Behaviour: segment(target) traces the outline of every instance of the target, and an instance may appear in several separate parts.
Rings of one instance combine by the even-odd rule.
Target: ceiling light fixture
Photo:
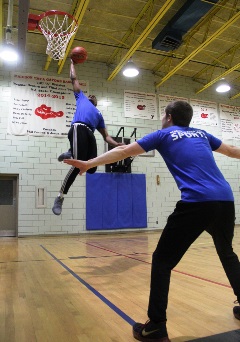
[[[231,88],[229,84],[224,80],[226,79],[221,79],[216,85],[216,91],[220,93],[228,92]]]
[[[14,62],[18,60],[18,54],[16,50],[12,41],[12,25],[13,5],[13,0],[9,0],[8,9],[8,15],[6,31],[6,41],[3,45],[0,52],[0,56],[3,60],[11,62]]]
[[[127,77],[134,77],[138,75],[139,73],[139,71],[136,66],[131,59],[127,62],[127,63],[125,67],[123,69],[123,75]]]
[[[18,60],[18,55],[15,49],[13,44],[9,43],[8,43],[4,45],[0,53],[0,57],[5,61],[14,62]]]

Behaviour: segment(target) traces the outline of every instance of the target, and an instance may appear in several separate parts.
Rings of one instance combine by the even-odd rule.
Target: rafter
[[[218,8],[214,7],[208,15],[208,16],[203,17],[194,27],[184,38],[184,42],[183,43],[182,48],[185,49],[185,55],[186,57],[187,50],[190,45],[191,40],[192,40],[194,35],[201,29],[202,29],[204,25],[207,25],[206,32],[208,31],[208,25],[213,21],[210,19],[220,11],[220,8]],[[153,71],[155,72],[159,71],[158,64],[154,67]],[[223,6],[228,0],[222,0],[221,4],[222,2]],[[174,52],[172,52],[170,57],[174,54],[176,53]]]
[[[209,87],[218,81],[222,78],[223,78],[227,75],[234,71],[234,70],[238,70],[236,69],[240,68],[240,63],[239,63],[235,65],[234,66],[227,70],[223,73],[211,81],[202,88],[195,93],[197,94],[201,92]]]
[[[107,62],[107,65],[110,65],[115,60],[117,56],[121,51],[122,46],[125,46],[127,41],[131,35],[133,35],[136,29],[136,27],[141,20],[149,9],[151,8],[153,1],[154,0],[148,0],[148,1],[142,9],[141,11],[130,27],[121,40],[121,42],[120,46],[115,49],[113,53],[110,57]]]
[[[163,16],[169,9],[175,1],[176,0],[167,0],[160,10],[159,10],[155,16],[135,42],[130,48],[123,58],[121,60],[117,66],[112,72],[110,76],[108,77],[108,81],[110,81],[116,76],[123,66],[129,59],[134,53],[141,44],[146,38],[156,25]]]
[[[166,75],[164,76],[160,82],[156,84],[156,87],[159,87],[161,85],[171,77],[180,69],[201,51],[211,43],[228,28],[235,22],[240,18],[240,12],[238,12],[221,27],[212,35],[208,38],[199,46],[193,51],[181,62]]]
[[[216,59],[215,57],[215,61],[210,64],[212,65],[207,66],[200,71],[196,74],[193,76],[193,80],[197,80],[202,75],[207,72],[210,68],[212,68],[216,67],[218,62],[222,64],[222,62],[221,60],[228,57],[233,54],[240,48],[240,43],[238,43],[226,51]]]

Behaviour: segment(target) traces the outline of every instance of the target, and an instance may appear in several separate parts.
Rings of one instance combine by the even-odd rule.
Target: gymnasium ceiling
[[[180,75],[189,77],[195,81],[198,89],[197,93],[205,91],[220,79],[225,78],[233,88],[230,97],[235,98],[240,95],[240,0],[119,0],[19,0],[13,0],[12,29],[12,41],[16,43],[23,55],[25,51],[46,54],[45,71],[54,62],[60,75],[71,49],[76,46],[82,46],[88,51],[88,60],[105,63],[109,68],[108,82],[112,81],[131,57],[136,65],[141,69],[149,70],[156,75],[156,88],[160,90],[168,79],[175,75]],[[53,60],[46,55],[47,40],[38,30],[27,30],[27,13],[40,14],[48,10],[60,10],[71,14],[75,16],[79,24],[77,32],[67,48],[65,57],[59,62]],[[209,10],[191,27],[182,36],[182,42],[172,50],[166,51],[151,47],[156,37],[173,21],[181,7],[187,3],[194,3],[195,1],[209,5]],[[5,38],[5,30],[8,22],[9,0],[1,0],[3,12],[2,21],[2,37]],[[192,9],[183,21],[190,22]],[[197,8],[195,13],[199,13]]]

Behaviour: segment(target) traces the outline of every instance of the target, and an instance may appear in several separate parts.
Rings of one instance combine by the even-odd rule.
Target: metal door
[[[17,236],[17,186],[18,182],[17,176],[0,175],[0,236]]]

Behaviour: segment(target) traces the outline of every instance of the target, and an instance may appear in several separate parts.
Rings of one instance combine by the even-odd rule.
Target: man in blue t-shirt
[[[240,148],[225,144],[215,137],[202,130],[189,127],[193,112],[193,108],[185,101],[176,101],[171,103],[166,107],[165,114],[162,120],[162,129],[148,135],[129,145],[119,147],[89,161],[63,160],[68,164],[80,168],[80,175],[90,168],[100,165],[112,163],[130,156],[133,156],[156,149],[162,156],[177,185],[181,192],[181,200],[177,202],[175,210],[169,217],[152,258],[151,286],[148,310],[149,319],[145,324],[135,323],[133,327],[133,336],[140,341],[158,341],[165,342],[169,341],[166,326],[166,313],[171,271],[178,263],[191,245],[203,231],[207,231],[212,237],[222,265],[239,303],[240,303],[240,265],[239,260],[232,248],[232,241],[234,233],[235,217],[234,200],[232,190],[217,166],[214,159],[212,151],[218,152],[233,158],[240,159]],[[234,316],[240,320],[240,306],[235,306],[233,310]]]
[[[68,133],[68,138],[70,142],[70,151],[61,154],[58,158],[59,161],[63,161],[63,159],[68,159],[74,157],[75,159],[86,160],[91,159],[97,156],[97,146],[94,131],[97,129],[107,143],[114,147],[122,145],[122,143],[118,143],[108,134],[103,117],[99,110],[96,108],[97,102],[95,95],[89,95],[87,98],[81,90],[80,85],[77,79],[73,61],[71,59],[70,72],[70,78],[72,82],[74,95],[76,100],[76,110],[73,119],[71,123],[71,127]],[[64,195],[68,193],[69,188],[70,188],[79,172],[79,169],[72,166],[65,178],[58,195],[55,200],[52,210],[55,215],[60,215],[62,211],[62,206],[64,199]],[[89,169],[88,173],[93,173],[96,171],[97,167]]]

